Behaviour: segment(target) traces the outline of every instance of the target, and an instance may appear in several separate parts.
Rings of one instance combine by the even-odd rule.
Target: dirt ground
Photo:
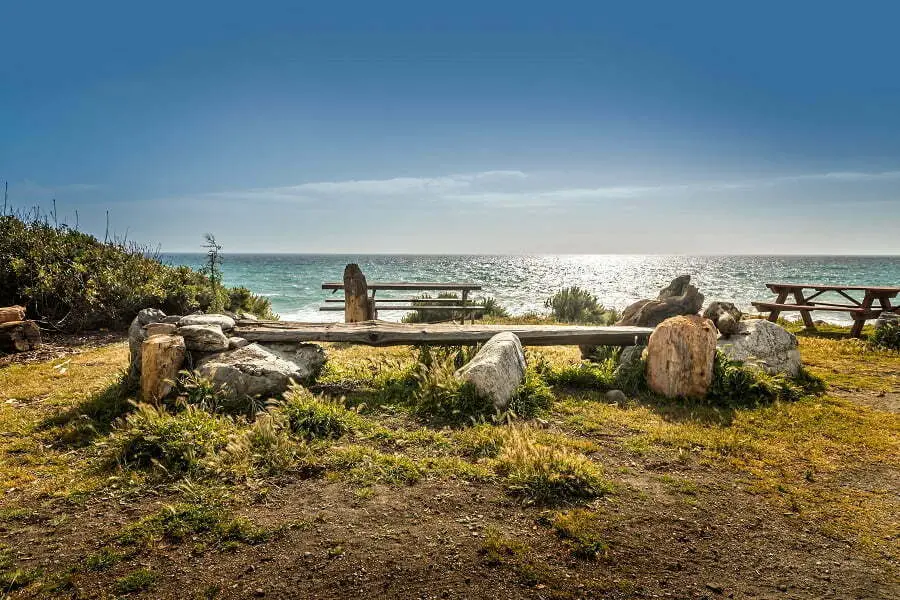
[[[342,479],[281,475],[236,504],[238,513],[280,534],[265,542],[221,549],[209,547],[201,534],[178,544],[159,543],[103,571],[72,570],[105,545],[118,530],[172,501],[172,487],[120,491],[115,483],[98,493],[72,498],[47,498],[27,506],[27,513],[0,521],[0,542],[10,548],[19,568],[70,574],[55,587],[24,588],[0,597],[116,598],[114,581],[141,567],[159,575],[151,589],[118,595],[160,599],[211,598],[818,598],[877,599],[900,598],[897,564],[898,522],[887,528],[895,532],[873,550],[844,534],[829,531],[762,494],[746,471],[693,454],[633,453],[623,447],[627,432],[592,437],[599,448],[591,454],[616,481],[617,491],[588,505],[602,517],[606,549],[593,560],[577,558],[548,524],[549,509],[525,505],[506,494],[498,483],[429,478],[410,486],[373,486],[365,491]],[[844,470],[829,475],[857,488],[867,486],[900,500],[900,472],[897,464]],[[896,410],[898,391],[854,389],[834,389],[834,394],[877,410]],[[485,551],[487,539],[508,540],[514,548],[497,559]],[[54,359],[73,346],[57,339],[48,350]],[[19,492],[6,490],[8,499],[19,497]],[[547,427],[558,428],[551,414]]]

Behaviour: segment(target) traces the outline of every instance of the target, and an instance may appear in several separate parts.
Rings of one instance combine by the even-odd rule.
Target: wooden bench
[[[467,315],[474,321],[476,315],[485,310],[485,306],[469,303],[469,292],[482,290],[479,284],[459,282],[376,282],[368,283],[358,266],[352,264],[345,267],[344,282],[326,282],[322,284],[322,290],[331,290],[333,294],[339,290],[345,290],[345,299],[325,299],[326,305],[321,307],[319,311],[344,311],[346,322],[350,323],[377,319],[378,311],[451,311],[458,314],[463,324]],[[382,298],[375,297],[378,291],[460,292],[460,298],[388,297]]]
[[[777,295],[775,302],[752,302],[759,312],[769,312],[768,321],[776,321],[781,312],[790,311],[800,312],[805,326],[810,329],[816,329],[810,313],[814,311],[847,312],[853,319],[854,323],[851,329],[851,336],[860,337],[865,321],[876,318],[883,312],[893,310],[890,300],[900,294],[900,287],[876,286],[856,286],[816,284],[770,283],[766,286]],[[830,292],[846,299],[848,303],[840,303],[816,301],[821,295]],[[851,292],[863,293],[862,300],[852,297]],[[786,302],[789,295],[794,297],[795,303]],[[879,307],[873,306],[877,300]],[[811,295],[806,290],[812,290]]]

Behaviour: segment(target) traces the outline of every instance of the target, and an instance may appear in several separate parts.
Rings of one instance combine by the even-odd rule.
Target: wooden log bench
[[[876,286],[857,286],[818,284],[768,283],[767,287],[778,296],[773,302],[751,302],[761,312],[769,312],[768,320],[773,322],[777,320],[781,312],[794,311],[800,313],[806,328],[816,329],[810,313],[816,311],[844,312],[850,315],[853,320],[851,336],[860,337],[865,321],[877,318],[881,313],[893,310],[891,300],[900,294],[900,287]],[[829,292],[846,299],[846,303],[825,302],[817,299],[822,295]],[[852,297],[851,292],[861,293],[863,298],[859,299]],[[786,301],[790,295],[794,297],[794,303]]]
[[[326,306],[320,307],[320,311],[345,312],[345,322],[350,323],[377,319],[378,311],[418,311],[429,312],[440,311],[458,315],[463,324],[468,315],[473,323],[477,314],[485,310],[485,306],[469,303],[469,293],[482,290],[480,284],[459,282],[368,282],[357,264],[349,264],[345,269],[343,282],[326,282],[322,284],[322,290],[330,290],[334,293],[343,289],[345,293],[344,299],[325,299]],[[460,298],[386,297],[376,298],[377,291],[413,291],[460,292]]]
[[[524,346],[587,345],[628,346],[646,344],[654,328],[626,326],[507,325],[461,324],[419,324],[370,321],[351,323],[310,323],[275,321],[259,321],[239,320],[232,334],[254,342],[340,342],[379,346],[408,345],[472,345],[485,342],[498,333],[506,331],[514,333]]]

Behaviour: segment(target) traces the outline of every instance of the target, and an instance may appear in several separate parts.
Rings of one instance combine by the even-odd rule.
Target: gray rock
[[[229,342],[227,337],[219,326],[214,324],[196,324],[182,326],[178,328],[178,335],[184,337],[186,349],[194,351],[213,352],[225,350],[229,347]]]
[[[761,319],[748,319],[740,322],[737,333],[727,338],[720,338],[717,343],[718,349],[731,359],[750,365],[754,365],[771,374],[783,373],[792,376],[797,375],[802,365],[796,337],[777,324]]]
[[[247,346],[250,342],[244,338],[238,337],[231,337],[228,341],[228,348],[233,350]]]
[[[319,375],[327,360],[326,353],[321,346],[310,343],[267,343],[261,345],[280,358],[296,365],[302,374],[299,381],[303,383],[311,383]]]
[[[900,324],[900,314],[893,312],[883,312],[876,321],[875,328],[877,329],[881,329],[891,324]]]
[[[478,352],[471,361],[457,371],[456,376],[466,382],[473,384],[478,393],[492,400],[496,410],[505,410],[525,376],[525,359],[520,340],[512,332],[502,332],[492,337]]]
[[[622,403],[627,402],[628,399],[625,393],[620,390],[615,389],[610,391],[606,392],[605,397],[607,401],[615,403]]]
[[[280,358],[258,344],[251,344],[239,349],[211,355],[200,360],[197,365],[197,371],[227,393],[231,398],[242,398],[248,396],[278,396],[285,391],[292,380],[299,381],[302,377],[302,373],[296,365]]]
[[[167,316],[160,310],[152,308],[148,308],[140,311],[133,320],[128,331],[128,339],[130,354],[130,365],[129,374],[135,378],[139,377],[141,370],[141,349],[143,342],[148,336],[144,328],[148,324],[160,322]]]
[[[145,326],[144,329],[146,337],[149,337],[155,335],[170,335],[175,333],[177,329],[175,325],[170,323],[161,322],[157,323],[151,323]]]
[[[254,321],[259,321],[259,318],[255,315],[251,313],[245,312],[240,312],[238,315],[239,318],[243,320]]]
[[[704,298],[697,288],[690,284],[690,275],[680,275],[661,290],[656,300],[645,299],[637,301],[625,309],[621,319],[615,324],[632,326],[655,327],[665,320],[675,316],[697,314],[702,306]]]
[[[741,311],[731,302],[713,301],[704,312],[703,316],[713,322],[717,329],[722,335],[727,336],[737,333],[739,324],[743,315]]]
[[[222,331],[229,331],[233,329],[235,325],[235,320],[226,315],[218,314],[199,314],[197,315],[189,315],[182,318],[178,323],[179,327],[194,325],[218,325]]]
[[[165,317],[162,321],[164,323],[173,324],[177,325],[179,322],[183,317],[180,315],[170,315]]]

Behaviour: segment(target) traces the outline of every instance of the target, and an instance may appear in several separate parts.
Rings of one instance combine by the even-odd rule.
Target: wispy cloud
[[[863,172],[843,171],[775,176],[734,180],[722,180],[581,186],[566,186],[566,176],[561,174],[534,175],[514,170],[498,170],[433,177],[404,177],[377,179],[314,182],[285,186],[218,192],[203,194],[199,198],[253,202],[318,203],[327,206],[365,202],[371,205],[413,203],[425,207],[430,203],[455,203],[461,206],[537,207],[656,197],[675,197],[679,195],[736,191],[808,183],[861,183],[900,180],[900,171]]]

